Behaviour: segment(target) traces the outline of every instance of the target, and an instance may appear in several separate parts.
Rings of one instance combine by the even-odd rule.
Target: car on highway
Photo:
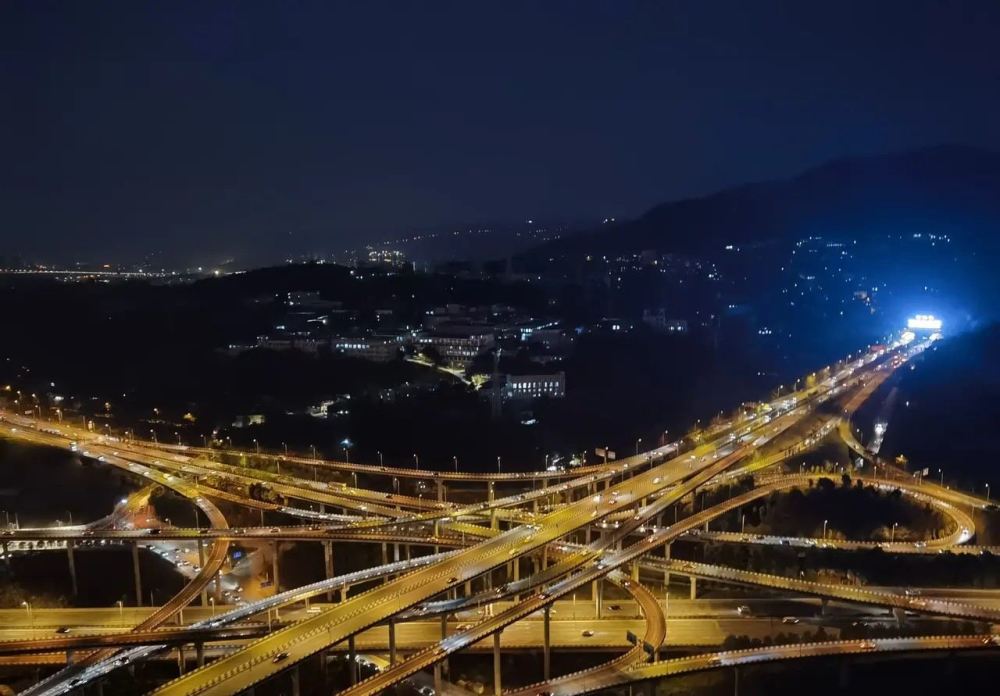
[[[863,640],[858,643],[858,648],[864,650],[873,650],[877,648],[877,644],[872,640]]]
[[[782,624],[789,625],[794,625],[799,623],[800,619],[796,617],[791,616],[787,616],[782,618]]]
[[[55,631],[55,633],[60,634],[67,634],[71,632],[71,627],[67,626],[59,626]]]
[[[749,616],[751,613],[750,607],[746,605],[739,605],[736,609],[737,613],[742,616]]]
[[[583,636],[581,637],[593,637],[594,635],[594,631],[590,629],[587,629],[582,631],[581,635]]]
[[[277,664],[282,662],[289,658],[289,652],[283,651],[276,654],[272,659],[272,663]]]

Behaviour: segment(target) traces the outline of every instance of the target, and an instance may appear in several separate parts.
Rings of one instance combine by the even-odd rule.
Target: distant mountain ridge
[[[1000,228],[1000,152],[959,145],[946,145],[901,153],[836,160],[811,169],[791,179],[742,185],[706,196],[669,202],[656,206],[638,218],[543,244],[521,255],[521,260],[529,265],[559,256],[567,259],[590,254],[619,254],[651,249],[662,252],[699,253],[729,245],[742,245],[774,241],[792,241],[809,235],[863,236],[903,229],[933,229],[957,236],[982,235],[996,246]]]

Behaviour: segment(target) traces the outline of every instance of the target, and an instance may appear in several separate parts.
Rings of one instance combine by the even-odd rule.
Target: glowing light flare
[[[908,320],[907,325],[909,329],[938,330],[942,329],[942,321],[932,315],[918,314]]]

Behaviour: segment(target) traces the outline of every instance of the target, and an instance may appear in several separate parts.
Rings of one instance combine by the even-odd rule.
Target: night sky
[[[33,260],[131,260],[156,250],[164,260],[209,263],[231,254],[245,262],[260,262],[306,251],[332,251],[367,240],[398,237],[414,229],[471,222],[629,217],[659,202],[753,180],[787,176],[831,158],[954,142],[1000,148],[1000,2],[753,1],[629,2],[221,2],[4,0],[0,13],[0,255],[20,254]]]

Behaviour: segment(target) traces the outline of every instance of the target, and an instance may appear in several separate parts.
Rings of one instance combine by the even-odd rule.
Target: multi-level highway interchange
[[[440,693],[449,655],[462,650],[493,650],[495,692],[502,693],[501,651],[534,646],[544,653],[542,681],[507,694],[578,694],[700,670],[735,669],[744,664],[835,655],[880,656],[935,651],[1000,651],[1000,637],[992,634],[810,642],[660,659],[660,647],[693,629],[678,599],[668,609],[664,588],[671,574],[691,577],[692,600],[697,577],[815,598],[904,612],[1000,623],[1000,606],[991,596],[822,583],[670,559],[670,543],[683,535],[690,539],[722,538],[732,542],[864,548],[872,543],[751,536],[710,531],[710,521],[773,491],[802,485],[822,474],[779,474],[777,466],[836,429],[858,455],[875,460],[852,436],[848,418],[897,367],[926,347],[926,341],[899,341],[823,371],[804,388],[706,431],[692,450],[673,443],[626,459],[574,470],[492,474],[426,471],[285,456],[281,460],[314,469],[312,479],[225,463],[225,452],[137,441],[0,411],[0,435],[73,450],[135,475],[148,485],[134,496],[140,504],[155,484],[189,498],[209,523],[203,528],[130,528],[116,523],[133,501],[98,522],[80,526],[8,530],[2,538],[4,558],[23,546],[64,550],[72,568],[74,549],[103,540],[132,545],[137,596],[141,596],[137,557],[140,542],[179,540],[198,544],[199,569],[179,593],[160,607],[134,612],[130,630],[121,630],[122,608],[45,610],[21,612],[7,611],[0,636],[0,662],[64,665],[23,694],[66,694],[135,662],[178,652],[181,675],[152,692],[161,695],[249,693],[264,680],[288,679],[291,694],[300,692],[299,663],[316,658],[324,668],[330,651],[347,652],[351,685],[341,693],[353,696],[376,694],[429,668]],[[316,542],[324,546],[327,579],[255,601],[217,607],[228,544],[236,540]],[[885,551],[904,553],[981,552],[968,510],[985,507],[987,501],[908,476],[882,461],[869,481],[930,503],[954,521],[955,533],[939,539],[880,544]],[[301,526],[231,528],[212,498],[302,518]],[[572,674],[552,675],[551,649],[597,646],[621,652],[610,662]],[[678,519],[663,514],[679,501],[748,475],[754,476],[755,488]],[[382,565],[345,575],[334,573],[331,544],[364,543],[382,546]],[[222,478],[244,486],[263,482],[286,502],[278,506],[207,485]],[[809,416],[822,424],[766,456],[753,455]],[[484,498],[474,503],[447,502],[447,486],[481,484]],[[388,655],[375,675],[358,682],[358,652]],[[430,481],[436,495],[412,497],[398,493],[398,479]],[[617,585],[632,598],[612,611],[601,606],[605,582]],[[576,590],[589,590],[592,600],[580,610],[586,621],[577,620]],[[197,667],[185,672],[184,650],[193,644]],[[353,475],[354,486],[325,480],[332,473]],[[375,581],[371,589],[348,596],[350,587]],[[357,475],[384,485],[358,488]],[[281,622],[272,624],[272,609],[284,609]],[[86,627],[66,633],[53,630],[61,625]],[[329,603],[309,604],[313,597],[325,597]],[[410,555],[415,546],[429,553]]]

